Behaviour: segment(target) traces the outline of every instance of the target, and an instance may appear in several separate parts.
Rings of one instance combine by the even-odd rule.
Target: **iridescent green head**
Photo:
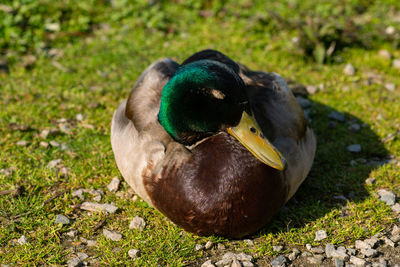
[[[201,139],[216,133],[229,127],[236,126],[239,122],[246,105],[247,99],[244,88],[244,83],[237,73],[224,64],[211,60],[199,60],[180,67],[172,78],[165,86],[162,92],[160,110],[159,109],[158,119],[160,123],[169,134],[177,141],[183,144],[188,145],[192,144]]]

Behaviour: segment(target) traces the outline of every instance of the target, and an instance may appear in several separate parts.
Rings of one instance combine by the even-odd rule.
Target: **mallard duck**
[[[239,238],[253,233],[267,224],[293,195],[306,177],[312,165],[316,147],[316,139],[312,130],[308,127],[302,110],[283,78],[278,74],[251,70],[215,50],[204,50],[191,56],[180,65],[168,58],[156,62],[145,70],[136,83],[127,100],[123,101],[113,115],[111,130],[111,142],[117,165],[124,179],[142,199],[165,215],[173,222],[187,231],[200,235],[216,235],[231,238]]]

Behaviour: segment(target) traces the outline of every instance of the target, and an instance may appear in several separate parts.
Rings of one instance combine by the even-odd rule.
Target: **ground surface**
[[[253,263],[265,266],[280,254],[288,254],[294,246],[303,251],[306,244],[325,247],[327,243],[348,247],[354,246],[355,240],[362,240],[391,230],[399,221],[399,216],[376,195],[379,189],[386,189],[400,196],[400,70],[396,65],[396,58],[400,58],[400,50],[385,42],[370,49],[351,47],[340,52],[341,62],[326,65],[318,64],[296,52],[292,40],[297,34],[291,31],[272,32],[248,25],[257,12],[245,3],[240,5],[229,4],[235,10],[247,16],[214,16],[202,11],[202,17],[196,17],[197,12],[183,6],[172,6],[166,11],[181,19],[175,21],[172,28],[153,29],[142,25],[133,18],[124,20],[122,24],[103,24],[91,34],[67,43],[59,43],[51,53],[40,53],[32,63],[18,62],[9,66],[9,73],[0,72],[0,192],[0,263],[15,265],[62,265],[82,252],[90,257],[84,261],[95,265],[180,266],[198,266],[210,257],[215,263],[226,251],[243,252],[254,257]],[[115,164],[109,139],[112,114],[119,103],[126,98],[141,72],[150,64],[159,58],[170,57],[181,62],[193,53],[206,48],[217,49],[251,68],[277,72],[299,84],[316,86],[318,91],[308,96],[310,102],[307,108],[311,126],[318,136],[318,146],[314,165],[307,179],[276,219],[259,232],[243,240],[228,240],[216,237],[199,237],[182,231],[162,215],[134,196],[122,181],[117,192],[110,192],[106,187],[116,175],[122,180]],[[84,201],[95,202],[94,197],[101,203],[112,203],[119,209],[114,213],[89,212],[80,208]],[[146,225],[143,230],[129,228],[130,221],[136,216],[144,218]],[[121,241],[108,240],[103,234],[104,229],[121,232]],[[56,216],[61,214],[69,218],[70,222],[66,225],[55,223]],[[318,230],[326,231],[327,237],[320,241],[313,241]],[[213,242],[212,248],[196,250],[196,244],[206,244],[208,240]],[[347,146],[359,143],[361,152],[348,152]],[[349,62],[355,69],[355,73],[344,74],[343,70]],[[138,249],[141,253],[134,259],[127,254],[130,249]],[[328,115],[334,110],[345,116],[337,120]],[[88,189],[81,198],[73,196],[77,189]],[[396,249],[388,246],[388,255],[396,255]],[[273,246],[283,245],[283,251],[274,251]],[[87,240],[98,241],[90,247]],[[384,57],[383,48],[392,58]],[[331,260],[325,259],[324,264],[333,264]],[[367,178],[375,178],[373,182],[366,183]],[[157,11],[148,18],[156,19]],[[21,236],[26,236],[26,243],[20,240]],[[102,194],[89,190],[100,189]]]

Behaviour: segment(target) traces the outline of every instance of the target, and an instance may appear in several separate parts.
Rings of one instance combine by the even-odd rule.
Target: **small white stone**
[[[16,145],[21,146],[27,146],[28,144],[29,143],[25,140],[21,140],[17,142]]]
[[[59,124],[59,127],[60,131],[66,134],[69,134],[71,132],[71,128],[68,124],[64,123],[63,124]]]
[[[205,244],[205,249],[209,249],[213,246],[213,242],[209,241],[206,241],[208,242]]]
[[[61,160],[63,159],[57,159],[50,161],[47,166],[49,168],[54,168],[63,161]]]
[[[67,266],[70,267],[76,267],[81,266],[82,262],[78,257],[74,257],[76,258],[73,258],[67,261]]]
[[[71,195],[73,196],[71,197],[77,197],[82,200],[84,199],[83,191],[82,189],[79,189],[72,191]]]
[[[46,129],[42,130],[42,131],[39,136],[43,139],[46,139],[50,133],[50,130]]]
[[[350,262],[357,266],[365,266],[366,262],[366,261],[360,258],[353,256],[350,257]]]
[[[200,244],[196,244],[195,247],[195,251],[198,251],[203,249],[204,247],[204,246]]]
[[[215,265],[211,263],[213,262],[210,260],[208,260],[202,264],[201,267],[215,267]]]
[[[90,202],[83,202],[81,206],[80,207],[81,209],[96,212],[102,212],[115,213],[118,209],[119,208],[111,204],[102,204]]]
[[[53,140],[49,142],[52,147],[58,147],[61,145],[56,141]]]
[[[243,261],[249,261],[249,262],[253,261],[253,257],[250,255],[246,254],[242,252],[242,253],[235,254],[235,256],[238,260]]]
[[[129,257],[135,259],[139,256],[140,252],[138,249],[130,249],[128,252]]]
[[[360,240],[356,240],[355,243],[355,247],[358,249],[369,249],[371,248],[370,244],[369,244],[365,242]]]
[[[359,144],[351,144],[353,145],[349,145],[347,148],[347,150],[353,153],[357,153],[361,152],[361,145]]]
[[[352,76],[355,74],[355,69],[353,65],[349,63],[347,64],[346,65],[343,70],[343,73],[347,75]]]
[[[387,83],[384,85],[386,89],[392,92],[394,92],[396,88],[395,84],[391,83]]]
[[[61,214],[60,214],[56,216],[55,221],[56,224],[61,224],[65,225],[70,223],[69,217],[68,219],[66,216],[65,216]]]
[[[354,132],[358,132],[360,130],[361,126],[357,123],[353,123],[349,125],[348,130]]]
[[[254,264],[250,262],[246,261],[242,261],[242,266],[245,267],[254,267]]]
[[[230,267],[242,267],[242,264],[236,259],[235,258],[232,262]]]
[[[384,189],[379,189],[378,192],[379,197],[380,195],[380,200],[384,202],[388,205],[391,206],[395,204],[396,202],[396,195],[391,191]]]
[[[76,120],[78,121],[82,121],[83,119],[83,114],[80,113],[76,115]]]
[[[372,177],[367,179],[366,178],[365,183],[369,185],[373,185],[376,181],[376,179]]]
[[[386,237],[383,237],[382,240],[384,241],[386,245],[393,247],[395,247],[395,243],[393,241]]]
[[[90,247],[97,247],[98,246],[98,242],[94,240],[87,240],[87,246]]]
[[[397,69],[400,69],[400,59],[394,59],[392,63],[392,66]]]
[[[17,241],[18,244],[23,245],[27,244],[27,240],[25,236],[26,235],[22,235]]]
[[[110,183],[109,183],[107,187],[110,192],[115,192],[117,191],[119,187],[120,181],[117,177],[114,177]]]
[[[76,236],[77,232],[77,230],[71,230],[67,232],[66,231],[66,235],[73,238],[74,237]]]
[[[386,34],[391,35],[393,35],[396,31],[395,27],[391,26],[388,26],[385,30]]]
[[[83,261],[84,260],[88,258],[89,257],[86,253],[80,252],[78,252],[77,255],[79,259]]]
[[[387,59],[391,59],[392,56],[388,50],[379,50],[378,55],[383,58]]]
[[[130,223],[129,228],[130,229],[138,229],[142,232],[146,225],[146,224],[145,220],[142,218],[138,216],[135,216]]]
[[[40,143],[40,147],[41,146],[45,148],[47,148],[49,145],[50,144],[44,141],[41,141]]]
[[[116,231],[106,230],[108,229],[103,229],[103,234],[106,238],[111,240],[114,241],[120,241],[122,238],[122,234]]]
[[[307,87],[306,85],[306,89],[309,94],[316,94],[318,91],[318,87],[312,85],[308,85]]]
[[[284,246],[273,246],[273,250],[274,252],[278,252],[282,251],[283,247]]]
[[[314,241],[320,241],[326,238],[327,238],[327,234],[325,230],[320,230],[315,233],[315,237]]]

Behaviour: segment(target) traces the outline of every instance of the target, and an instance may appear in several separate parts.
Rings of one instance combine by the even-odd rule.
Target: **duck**
[[[302,109],[282,76],[273,72],[253,71],[218,51],[207,49],[194,54],[180,64],[169,58],[159,60],[149,66],[137,80],[127,99],[122,102],[114,113],[111,125],[111,144],[117,166],[124,179],[143,200],[163,214],[175,224],[187,231],[200,236],[219,236],[229,238],[242,238],[258,231],[270,222],[284,205],[295,193],[307,176],[312,166],[316,148],[316,138],[312,129],[308,126]]]

